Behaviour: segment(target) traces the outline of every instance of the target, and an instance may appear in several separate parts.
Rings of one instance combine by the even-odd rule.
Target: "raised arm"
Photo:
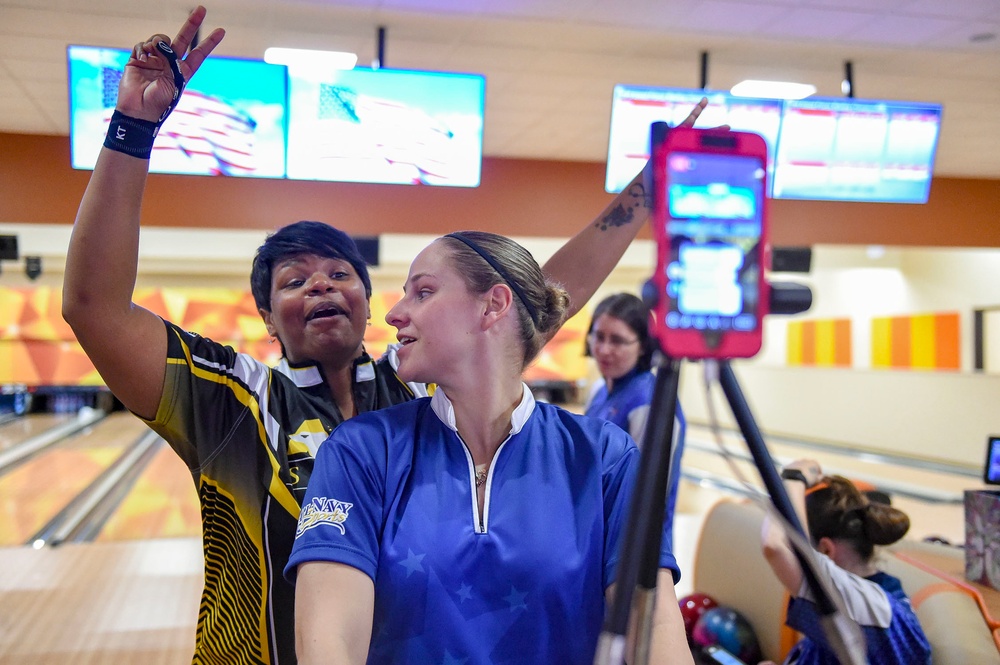
[[[165,369],[166,339],[163,324],[157,316],[131,302],[137,271],[140,209],[148,170],[148,156],[134,156],[136,143],[132,138],[135,133],[150,132],[173,101],[176,87],[172,67],[156,45],[161,41],[183,56],[205,17],[205,8],[195,8],[173,41],[159,34],[135,46],[120,81],[116,113],[125,116],[116,135],[130,139],[123,142],[133,154],[103,147],[79,209],[68,250],[63,293],[63,316],[110,389],[126,407],[145,418],[153,418],[159,403]],[[183,59],[178,58],[179,72],[187,82],[225,34],[217,28]]]
[[[571,300],[569,315],[577,313],[593,295],[615,267],[651,212],[652,202],[644,181],[644,168],[601,213],[561,247],[542,267],[547,276],[563,285],[569,293]],[[708,103],[704,97],[692,110],[681,126],[692,126]]]
[[[343,564],[317,561],[302,564],[298,567],[295,597],[295,625],[296,655],[300,665],[363,665],[367,658],[374,614],[374,586],[371,579],[361,571]]]
[[[776,522],[772,516],[768,515],[762,524],[761,541],[763,555],[778,579],[790,594],[798,594],[803,581],[803,573],[801,567],[782,526]],[[821,479],[821,470],[819,464],[813,460],[798,460],[786,466],[785,470],[794,469],[800,471],[806,482],[798,479],[785,479],[783,484],[788,497],[794,508],[801,524],[808,530],[805,503],[805,491]]]

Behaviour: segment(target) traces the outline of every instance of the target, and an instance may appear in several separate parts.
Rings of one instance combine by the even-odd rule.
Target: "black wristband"
[[[169,45],[162,41],[160,41],[155,45],[161,55],[166,59],[171,68],[175,86],[171,102],[159,119],[157,126],[161,126],[177,105],[186,83],[179,67],[177,55]]]
[[[809,483],[805,475],[801,470],[794,468],[785,468],[780,474],[782,479],[787,480],[792,480],[801,481],[808,489]]]
[[[110,149],[135,157],[143,159],[149,159],[158,127],[158,123],[131,117],[115,110],[111,119],[104,146]]]

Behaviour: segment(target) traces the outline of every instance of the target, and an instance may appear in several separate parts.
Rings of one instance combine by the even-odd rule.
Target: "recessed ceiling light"
[[[816,87],[810,84],[805,84],[789,82],[754,80],[744,80],[733,87],[730,92],[736,96],[787,99],[801,99],[816,93]]]
[[[264,61],[271,64],[279,64],[297,68],[305,68],[318,70],[353,69],[357,62],[357,54],[348,52],[315,50],[274,47],[265,49]]]

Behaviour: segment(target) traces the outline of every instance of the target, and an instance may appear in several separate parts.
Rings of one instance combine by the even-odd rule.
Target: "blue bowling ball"
[[[719,646],[740,658],[743,662],[757,664],[762,658],[758,639],[752,626],[743,615],[731,607],[721,605],[707,610],[697,621],[692,631],[692,642],[699,647]]]

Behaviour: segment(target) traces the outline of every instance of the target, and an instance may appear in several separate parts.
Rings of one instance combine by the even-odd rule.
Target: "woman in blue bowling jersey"
[[[908,515],[887,504],[869,501],[848,479],[838,476],[823,476],[818,461],[799,460],[786,466],[782,473],[787,493],[817,552],[816,561],[842,599],[848,618],[859,626],[864,634],[868,662],[883,665],[928,665],[931,661],[930,646],[899,579],[879,570],[876,564],[874,546],[892,544],[904,536],[910,525]],[[816,605],[804,579],[801,567],[782,529],[768,517],[762,529],[762,549],[766,559],[790,596],[786,623],[804,636],[784,660],[786,665],[836,665],[839,661],[827,641]]]
[[[286,575],[296,577],[296,642],[301,663],[591,663],[613,583],[639,453],[632,440],[617,426],[535,401],[520,377],[550,332],[562,324],[568,303],[565,291],[547,282],[530,254],[511,240],[485,232],[463,232],[439,238],[414,259],[401,299],[385,317],[399,331],[398,374],[402,380],[437,384],[435,395],[375,413],[361,415],[341,425],[319,449]],[[652,645],[655,662],[692,663],[673,587],[678,568],[670,551],[660,548],[661,582]]]
[[[602,418],[613,422],[629,432],[636,442],[641,442],[656,379],[651,371],[652,359],[658,345],[649,330],[649,310],[641,299],[629,293],[618,293],[605,298],[596,306],[587,337],[586,355],[593,357],[601,377],[595,384],[585,409],[586,415]]]
[[[268,237],[255,256],[250,286],[269,335],[280,344],[284,358],[275,369],[244,353],[168,322],[132,301],[137,271],[141,211],[152,151],[162,123],[192,77],[226,35],[222,29],[201,30],[207,10],[197,6],[173,39],[160,33],[135,45],[120,79],[114,115],[78,213],[68,251],[63,294],[63,315],[104,381],[125,406],[159,432],[191,470],[201,505],[205,562],[205,585],[199,609],[193,661],[209,665],[294,664],[294,588],[280,575],[288,559],[317,446],[344,420],[425,394],[423,386],[405,384],[394,374],[394,354],[373,360],[365,350],[364,335],[370,311],[371,284],[365,263],[349,235],[318,221],[289,224]],[[650,212],[641,174],[595,220],[591,220],[545,264],[546,273],[567,287],[575,310],[583,305],[613,268]],[[199,200],[174,200],[177,218],[198,217]],[[684,124],[694,124],[706,101],[696,106]]]
[[[645,303],[638,297],[629,293],[618,293],[603,299],[595,308],[587,337],[586,354],[594,358],[601,377],[594,385],[585,409],[586,415],[606,419],[625,429],[637,443],[641,444],[655,386],[655,376],[651,369],[654,354],[659,346],[649,330],[650,312]],[[672,524],[679,484],[681,463],[687,427],[678,401],[672,440],[672,476],[668,495],[664,537],[672,540]]]

